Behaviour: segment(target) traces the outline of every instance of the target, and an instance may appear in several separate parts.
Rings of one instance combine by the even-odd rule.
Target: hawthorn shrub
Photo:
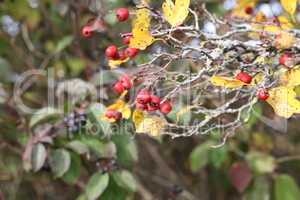
[[[157,1],[145,0],[129,2],[87,0],[83,1],[39,1],[30,0],[19,2],[8,1],[1,3],[2,27],[0,35],[1,67],[0,103],[2,113],[0,117],[1,126],[0,199],[101,199],[105,200],[132,199],[256,199],[300,200],[297,171],[299,164],[297,135],[266,134],[292,130],[286,125],[292,125],[294,134],[299,132],[298,117],[300,111],[299,90],[299,19],[296,0],[288,0],[265,2],[249,0],[207,2],[184,0],[171,0]]]

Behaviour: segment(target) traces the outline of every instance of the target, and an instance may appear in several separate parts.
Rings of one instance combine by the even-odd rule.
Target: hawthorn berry
[[[282,65],[287,66],[285,67],[289,67],[291,62],[293,58],[293,57],[292,55],[288,53],[285,53],[281,55],[279,59],[279,63]]]
[[[110,45],[112,46],[107,47],[105,51],[105,56],[106,54],[107,58],[112,59],[116,59],[118,56],[118,48],[114,45]]]
[[[123,37],[122,42],[124,45],[129,45],[130,41],[132,37],[132,35],[127,35]]]
[[[161,113],[165,114],[169,114],[167,113],[171,112],[172,108],[172,106],[170,102],[168,101],[166,101],[160,104],[160,109]]]
[[[250,84],[252,80],[252,76],[245,72],[241,72],[237,74],[235,78],[238,80],[239,80],[247,84]]]
[[[129,48],[131,47],[127,48],[126,47],[125,53],[128,57],[133,58],[138,54],[139,50],[140,49],[134,48]]]
[[[245,13],[249,15],[252,15],[254,11],[253,7],[249,6],[245,8]]]
[[[151,96],[149,91],[147,90],[141,90],[138,94],[136,98],[137,103],[142,104],[146,104],[150,102],[151,100]]]
[[[126,8],[120,8],[116,10],[116,14],[117,18],[120,22],[126,21],[129,17],[129,10]]]
[[[86,38],[89,38],[93,36],[93,30],[91,26],[84,26],[82,29],[82,36]]]
[[[107,110],[105,114],[106,117],[110,119],[115,119],[117,121],[121,119],[122,119],[122,113],[118,111],[114,110]]]
[[[158,96],[152,95],[150,97],[150,102],[147,106],[147,110],[150,111],[154,111],[159,109],[161,100]]]
[[[118,52],[116,57],[121,60],[125,60],[127,57],[127,56],[124,50],[122,50]]]
[[[147,104],[144,104],[136,102],[136,108],[143,110],[146,110],[147,108]]]
[[[123,93],[125,89],[123,85],[119,80],[116,84],[115,82],[114,89],[114,91],[119,94],[122,94]]]
[[[120,80],[121,84],[123,85],[124,89],[128,90],[132,88],[132,82],[129,76],[127,75],[123,75]]]
[[[269,97],[269,93],[266,89],[262,88],[258,90],[256,96],[257,94],[257,96],[259,99],[264,101],[268,99]]]

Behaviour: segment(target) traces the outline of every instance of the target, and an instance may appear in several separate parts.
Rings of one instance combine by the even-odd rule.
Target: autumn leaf
[[[297,67],[294,68],[290,70],[286,71],[286,73],[280,77],[281,86],[282,85],[289,87],[294,87],[300,85],[300,69]]]
[[[137,134],[138,133],[145,133],[150,135],[151,136],[155,137],[160,136],[164,128],[166,123],[165,120],[157,116],[153,116],[143,113],[143,111],[135,110],[133,114],[133,121],[135,125]]]
[[[300,113],[300,101],[295,97],[297,97],[296,92],[295,92],[293,87],[279,86],[280,87],[273,88],[269,90],[269,94],[270,96],[267,100],[267,101],[273,108],[275,113],[280,116],[286,118],[290,118],[293,114],[298,113]]]
[[[282,49],[286,49],[291,47],[295,44],[296,40],[296,39],[293,34],[283,31],[280,31],[276,36],[275,40],[275,44],[277,48]]]
[[[119,60],[109,60],[109,65],[111,69],[117,68],[118,67],[122,64],[127,62],[129,59],[130,58],[125,58],[127,59]]]
[[[294,15],[295,12],[297,7],[297,0],[281,0],[281,3],[283,7],[290,15]]]
[[[213,85],[233,89],[241,87],[245,85],[247,85],[247,84],[239,80],[232,78],[220,76],[213,76],[210,80]]]
[[[174,3],[171,1],[173,0],[167,0],[163,3],[162,7],[163,13],[165,18],[172,27],[178,26],[182,24],[188,15],[189,14],[189,10],[190,0],[175,0],[175,6]]]
[[[133,21],[133,27],[132,32],[133,36],[130,40],[130,42],[129,47],[143,50],[145,49],[155,41],[154,37],[152,37],[150,30],[150,26],[151,20],[150,11],[147,9],[144,8],[142,9],[137,10],[136,14],[136,18]]]

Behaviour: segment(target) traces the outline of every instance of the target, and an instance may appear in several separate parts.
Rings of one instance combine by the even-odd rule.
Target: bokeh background
[[[74,156],[78,161],[72,168],[71,178],[55,178],[46,165],[37,173],[24,171],[22,156],[30,136],[28,124],[31,116],[18,113],[18,107],[12,99],[14,85],[23,72],[34,69],[43,69],[51,67],[57,80],[64,80],[79,78],[90,84],[94,84],[100,73],[109,69],[103,52],[108,44],[121,45],[120,33],[131,31],[129,23],[117,23],[113,9],[120,7],[133,7],[137,1],[120,0],[3,0],[0,3],[0,199],[16,200],[49,199],[61,200],[74,199],[83,193],[90,177],[98,170],[96,161],[81,155]],[[134,137],[116,136],[112,140],[117,149],[117,162],[134,176],[136,180],[133,187],[128,178],[126,183],[129,190],[112,181],[100,200],[150,199],[232,200],[236,199],[259,200],[299,200],[300,166],[300,129],[298,116],[291,118],[288,122],[277,117],[273,118],[273,127],[263,120],[262,116],[269,116],[272,111],[268,105],[260,103],[255,106],[251,120],[229,138],[225,145],[218,148],[211,147],[222,142],[218,131],[208,135],[174,139],[163,137],[156,139],[141,134]],[[37,80],[38,84],[31,85],[22,96],[23,101],[32,108],[42,108],[48,105],[47,81],[41,78]],[[209,11],[221,17],[225,17],[236,4],[235,0],[208,0],[204,1],[194,0],[192,6],[199,7],[205,2]],[[103,85],[96,86],[102,92],[98,99],[106,103],[112,103],[110,91],[112,81],[115,73],[133,71],[130,61],[127,66],[101,76]],[[262,11],[269,17],[277,16],[284,12],[279,1],[260,1],[256,9]],[[81,28],[92,18],[98,18],[103,24],[91,39],[81,37]],[[149,60],[152,51],[157,51],[158,46],[141,53],[134,62],[138,64]],[[204,19],[200,22],[204,31],[213,33],[217,31],[213,23]],[[54,143],[53,147],[59,147],[68,141],[62,140]],[[153,7],[159,8],[161,1],[154,1]],[[185,114],[181,119],[188,122],[190,116]],[[91,144],[96,150],[98,144]]]

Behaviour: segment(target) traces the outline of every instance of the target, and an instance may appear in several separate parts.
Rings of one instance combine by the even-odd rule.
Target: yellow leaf
[[[294,15],[295,12],[297,7],[297,0],[281,0],[281,3],[283,7],[290,15]]]
[[[286,73],[280,77],[280,81],[281,85],[289,87],[294,87],[300,85],[300,69],[298,68],[293,68],[293,69],[286,71]]]
[[[129,119],[131,115],[131,110],[128,104],[127,104],[122,100],[120,99],[118,100],[113,104],[108,107],[107,106],[107,110],[115,110],[122,113],[122,117],[126,119]]]
[[[258,84],[259,84],[264,81],[264,74],[263,73],[259,73],[254,76],[252,81],[250,85],[254,86]]]
[[[146,133],[154,137],[159,136],[161,135],[166,123],[165,120],[164,120],[157,116],[145,116],[141,122],[137,124],[136,128],[136,132],[139,133]]]
[[[169,22],[172,27],[178,26],[182,24],[188,15],[189,14],[189,10],[190,0],[175,0],[175,6],[172,0],[167,0],[163,3],[162,8],[165,19]]]
[[[295,44],[296,40],[296,39],[293,34],[283,31],[280,31],[276,36],[275,43],[276,47],[280,49],[286,49],[291,47]]]
[[[137,10],[136,14],[136,18],[133,21],[133,27],[132,32],[133,36],[130,41],[129,47],[143,50],[145,49],[155,41],[154,36],[153,38],[150,32],[150,25],[151,21],[150,12],[148,9],[144,8],[142,9]]]
[[[289,118],[290,117],[295,113],[300,113],[300,101],[296,99],[296,92],[295,92],[293,87],[289,87],[279,86],[281,87],[272,88],[269,92],[270,96],[267,100],[267,101],[273,108],[275,113],[280,116],[285,118]]]
[[[127,58],[123,60],[109,60],[109,65],[111,68],[112,69],[116,68],[120,65],[128,61],[130,59],[128,58]]]
[[[213,85],[218,86],[224,87],[226,88],[230,88],[232,89],[241,87],[245,85],[248,85],[243,82],[239,80],[231,78],[220,76],[215,76],[211,77],[211,80],[210,80]]]
[[[144,118],[144,114],[143,111],[137,110],[136,109],[133,113],[132,119],[135,125],[135,127],[138,127],[141,122],[142,122]]]

